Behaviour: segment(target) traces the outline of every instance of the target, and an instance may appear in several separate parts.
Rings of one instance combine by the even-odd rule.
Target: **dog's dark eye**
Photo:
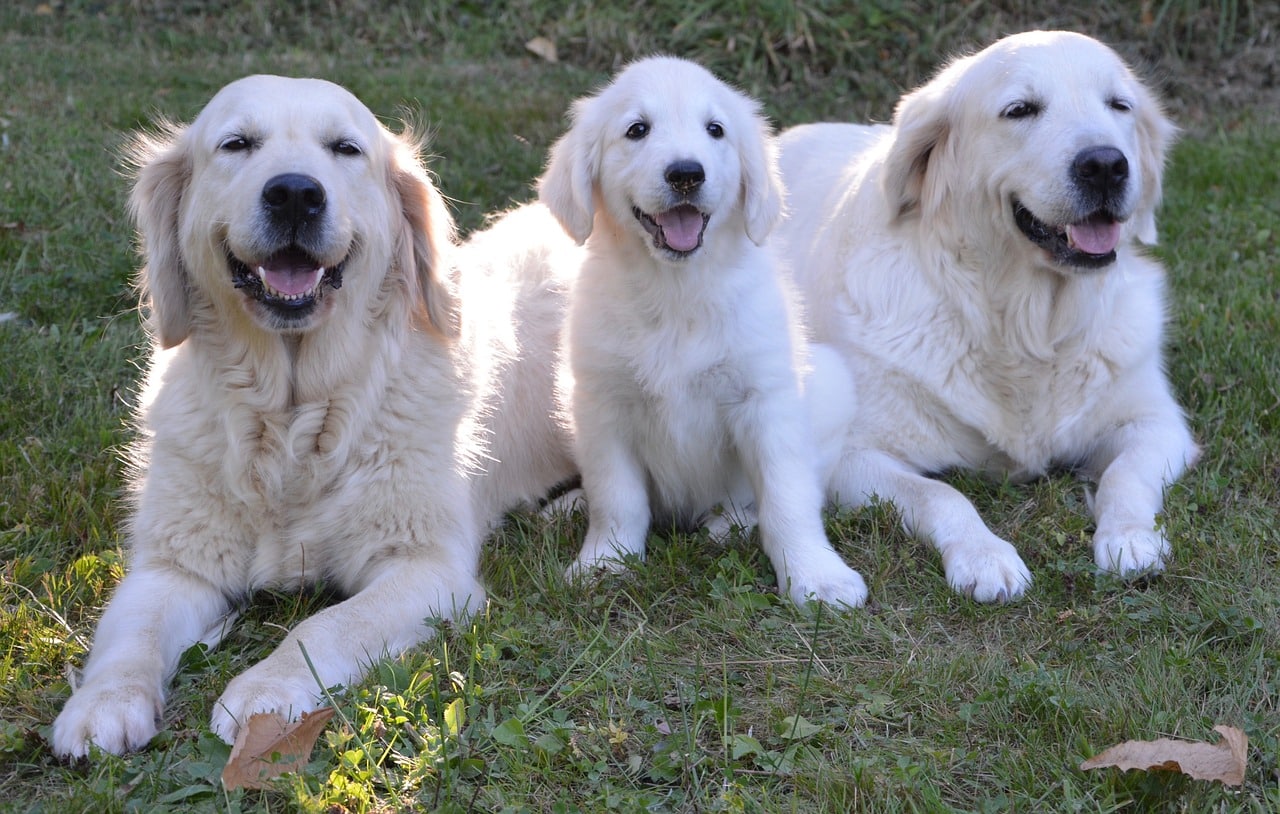
[[[640,140],[644,138],[648,135],[650,128],[648,122],[638,121],[630,125],[625,134],[626,138],[630,140]]]
[[[225,138],[218,146],[219,151],[234,152],[246,151],[252,149],[255,145],[254,141],[242,135],[235,135]]]
[[[345,156],[356,156],[360,155],[364,152],[355,141],[345,140],[338,140],[332,143],[331,148],[335,154]]]
[[[725,135],[725,131],[723,125],[715,121],[713,121],[707,124],[706,129],[707,133],[714,139],[722,139]]]
[[[1038,103],[1029,101],[1017,101],[1008,105],[1001,111],[1000,116],[1006,119],[1020,119],[1032,117],[1041,112],[1041,107]]]
[[[1119,112],[1129,112],[1133,110],[1133,105],[1129,100],[1119,97],[1113,97],[1107,101],[1110,108]]]

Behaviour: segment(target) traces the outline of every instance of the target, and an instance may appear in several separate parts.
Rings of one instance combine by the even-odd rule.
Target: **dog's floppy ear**
[[[552,147],[546,169],[538,181],[539,198],[550,210],[570,236],[579,244],[584,243],[593,230],[595,207],[594,197],[602,149],[599,123],[590,120],[591,103],[595,97],[577,100],[571,108],[571,127]]]
[[[887,155],[882,183],[884,194],[897,218],[916,210],[932,212],[940,205],[947,192],[948,181],[937,167],[942,163],[935,160],[939,152],[946,150],[952,127],[949,98],[952,85],[950,72],[945,72],[929,83],[907,95],[897,105],[894,118],[894,139]]]
[[[1142,180],[1139,203],[1134,219],[1137,239],[1145,244],[1154,245],[1157,241],[1156,211],[1162,198],[1162,179],[1167,155],[1178,134],[1178,129],[1167,117],[1159,101],[1151,91],[1135,80],[1137,98],[1135,103],[1137,122],[1138,157]]]
[[[782,215],[785,192],[777,160],[777,150],[767,121],[753,102],[743,101],[751,105],[750,126],[744,129],[740,151],[746,235],[757,245],[762,245]]]
[[[407,132],[399,136],[388,133],[391,149],[389,168],[389,184],[398,197],[405,227],[397,251],[399,264],[418,306],[417,311],[426,327],[445,337],[456,337],[460,329],[456,298],[450,278],[448,264],[455,237],[454,221],[443,198],[419,158],[420,142]]]
[[[183,198],[191,177],[191,164],[180,126],[162,121],[156,133],[138,133],[126,148],[125,159],[135,178],[129,201],[129,207],[140,238],[144,264],[137,277],[136,284],[141,300],[150,313],[150,324],[161,346],[166,349],[181,344],[191,332],[190,280],[182,256],[179,237],[179,213]]]

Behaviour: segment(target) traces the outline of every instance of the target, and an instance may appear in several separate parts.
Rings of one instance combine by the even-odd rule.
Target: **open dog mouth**
[[[1121,235],[1121,220],[1108,210],[1101,209],[1077,222],[1058,227],[1052,226],[1038,219],[1019,200],[1013,199],[1014,220],[1020,230],[1034,243],[1049,252],[1057,263],[1078,268],[1093,269],[1104,267],[1116,261],[1116,249]]]
[[[652,216],[633,206],[633,214],[651,236],[655,247],[669,252],[679,257],[686,257],[702,246],[703,236],[711,215],[702,212],[691,204],[682,204]]]
[[[250,298],[264,304],[281,316],[301,317],[308,314],[322,296],[325,285],[336,290],[342,286],[343,262],[327,268],[306,251],[295,245],[278,251],[259,263],[251,265],[228,253],[233,285]]]

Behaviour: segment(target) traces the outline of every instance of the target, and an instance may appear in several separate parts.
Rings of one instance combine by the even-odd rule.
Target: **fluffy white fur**
[[[1032,31],[1004,39],[979,53],[955,61],[900,102],[892,126],[820,124],[791,128],[780,137],[782,171],[793,207],[778,244],[794,265],[817,338],[840,349],[859,387],[859,402],[832,488],[846,504],[859,505],[876,496],[896,504],[909,531],[938,548],[951,586],[979,601],[1005,601],[1023,593],[1032,577],[1012,545],[992,534],[962,494],[925,474],[960,468],[1020,479],[1041,475],[1052,466],[1071,466],[1096,483],[1094,553],[1099,568],[1126,576],[1161,569],[1170,549],[1157,519],[1165,490],[1196,457],[1196,447],[1162,368],[1165,272],[1138,244],[1155,242],[1163,163],[1174,132],[1157,101],[1109,48],[1083,35]],[[1090,181],[1101,169],[1111,180],[1102,188]],[[1036,225],[1024,233],[1017,218]]]
[[[294,716],[315,708],[320,688],[356,680],[372,660],[407,649],[430,635],[429,618],[457,618],[484,603],[477,563],[483,534],[507,507],[538,497],[572,473],[570,446],[555,418],[552,371],[566,286],[548,274],[556,227],[548,214],[526,213],[501,224],[502,236],[481,235],[460,256],[474,267],[455,273],[452,220],[407,137],[390,132],[349,92],[324,81],[254,75],[224,87],[190,125],[139,138],[133,157],[139,167],[131,201],[146,253],[139,284],[152,312],[155,344],[137,417],[130,568],[103,614],[82,680],[54,724],[52,746],[62,756],[84,756],[92,744],[115,754],[145,746],[162,720],[164,689],[184,650],[199,640],[217,643],[234,606],[264,586],[289,588],[322,580],[348,598],[297,624],[271,656],[232,680],[212,711],[212,730],[230,742],[248,715],[264,710]],[[509,254],[536,234],[538,250]],[[565,237],[563,250],[581,251]]]
[[[811,353],[800,331],[792,293],[761,244],[781,216],[782,190],[757,105],[691,62],[658,56],[632,64],[599,93],[574,103],[571,129],[554,145],[539,195],[575,239],[586,242],[587,258],[571,294],[567,336],[575,442],[590,517],[585,543],[569,575],[621,567],[624,556],[643,556],[649,522],[709,525],[715,537],[758,521],[762,543],[776,570],[781,591],[797,603],[814,599],[845,606],[861,605],[867,595],[864,581],[832,550],[822,525],[822,468],[812,436],[837,438],[853,399],[847,371],[831,351]]]

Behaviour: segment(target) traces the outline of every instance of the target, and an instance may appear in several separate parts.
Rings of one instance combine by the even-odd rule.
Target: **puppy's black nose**
[[[1076,156],[1072,164],[1073,177],[1081,187],[1095,191],[1105,198],[1116,192],[1122,191],[1129,176],[1129,164],[1123,152],[1112,146],[1093,146],[1080,151]]]
[[[666,168],[664,177],[668,184],[678,193],[687,195],[697,189],[705,180],[704,168],[699,162],[690,160],[675,161]]]
[[[326,195],[323,187],[315,178],[294,172],[275,176],[266,183],[262,192],[262,200],[266,212],[278,223],[296,226],[307,222],[323,212],[326,204]]]

